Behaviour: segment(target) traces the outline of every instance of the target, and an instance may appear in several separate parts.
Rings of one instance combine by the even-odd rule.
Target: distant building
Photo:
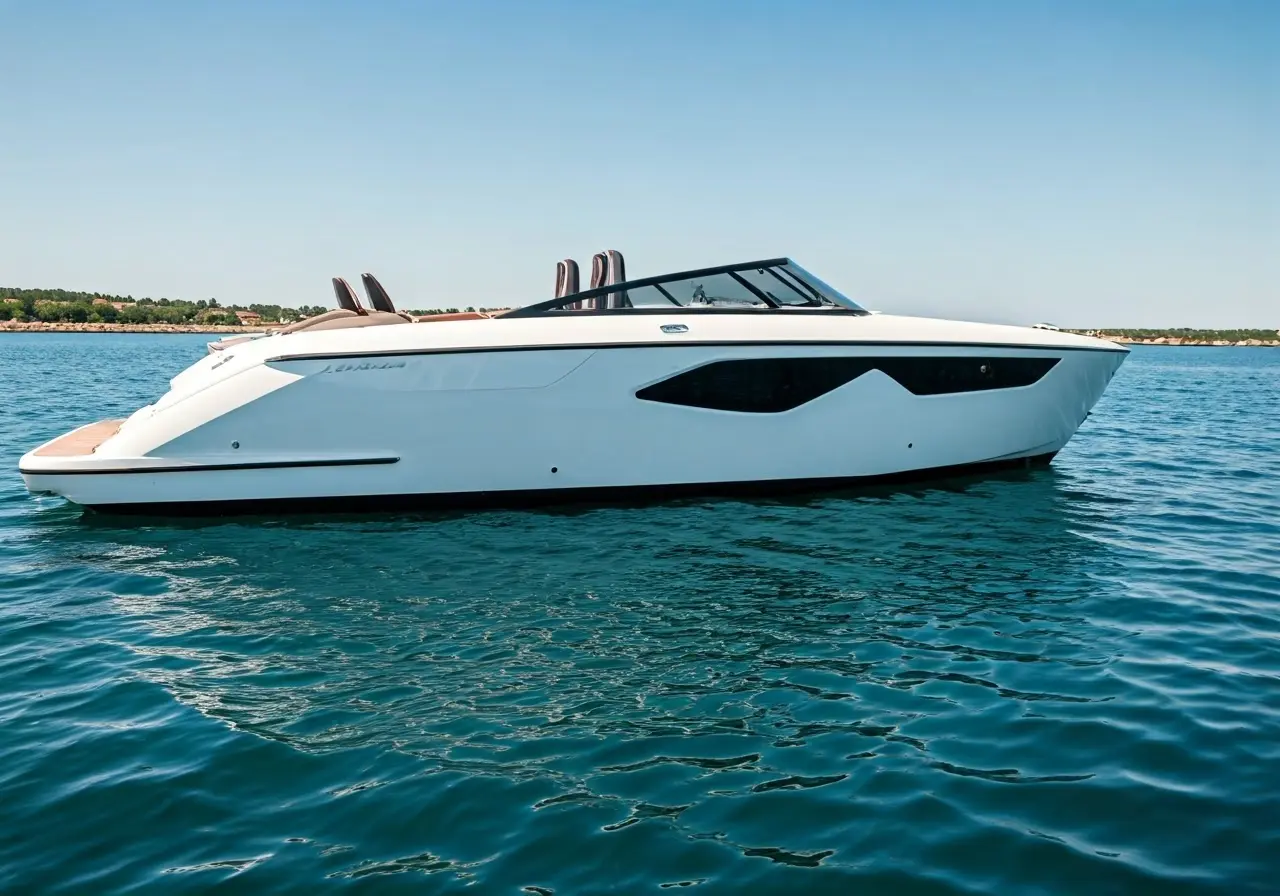
[[[241,324],[257,324],[261,322],[261,317],[257,312],[249,311],[236,311],[235,313]]]

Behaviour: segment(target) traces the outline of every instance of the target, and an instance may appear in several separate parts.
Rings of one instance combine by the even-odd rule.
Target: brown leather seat
[[[493,315],[483,312],[455,312],[451,313],[444,313],[420,316],[416,320],[419,322],[433,322],[482,319],[489,319]]]
[[[306,329],[332,321],[347,319],[353,319],[361,316],[357,312],[345,309],[337,309],[298,321],[281,329],[281,334],[287,334]]]
[[[410,316],[396,311],[385,291],[371,274],[365,274],[366,289],[372,284],[375,288],[371,293],[373,303],[386,306],[377,310],[368,310],[363,307],[351,286],[343,277],[332,278],[332,283],[339,308],[290,325],[279,331],[282,335],[305,331],[314,331],[369,327],[414,322]]]
[[[409,319],[397,313],[371,311],[361,314],[344,309],[337,309],[290,325],[281,330],[282,335],[305,331],[315,331],[365,327],[409,323]]]

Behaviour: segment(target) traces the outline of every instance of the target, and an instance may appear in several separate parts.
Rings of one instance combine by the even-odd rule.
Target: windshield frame
[[[751,313],[796,312],[817,310],[867,316],[869,312],[788,258],[768,259],[671,273],[612,284],[514,309],[496,316],[502,318],[532,317],[563,311],[575,314],[645,314],[690,312],[702,314],[711,313]],[[669,283],[715,275],[728,275],[757,297],[762,304],[747,307],[685,305],[676,300],[662,285]],[[633,307],[580,307],[584,302],[643,287],[653,287],[670,302],[669,306],[647,304]],[[739,272],[762,270],[796,293],[814,297],[811,304],[779,303],[746,279],[739,276]]]

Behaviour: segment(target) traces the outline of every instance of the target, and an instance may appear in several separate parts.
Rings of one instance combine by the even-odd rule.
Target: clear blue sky
[[[329,276],[375,271],[403,307],[522,304],[551,297],[556,260],[620,248],[632,277],[786,253],[869,307],[895,312],[1067,325],[1280,326],[1280,1],[932,2],[634,2],[353,2],[0,0],[0,283],[247,303],[330,304]]]

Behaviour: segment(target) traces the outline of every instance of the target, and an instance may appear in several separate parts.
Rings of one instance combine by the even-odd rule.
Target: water
[[[54,498],[29,499],[14,469],[22,451],[81,422],[131,411],[204,350],[202,337],[0,334],[0,893],[235,892],[648,892],[963,893],[1275,892],[1280,851],[1280,349],[1136,349],[1089,420],[1051,469],[933,487],[777,501],[688,501],[653,507],[172,523],[87,517]]]

